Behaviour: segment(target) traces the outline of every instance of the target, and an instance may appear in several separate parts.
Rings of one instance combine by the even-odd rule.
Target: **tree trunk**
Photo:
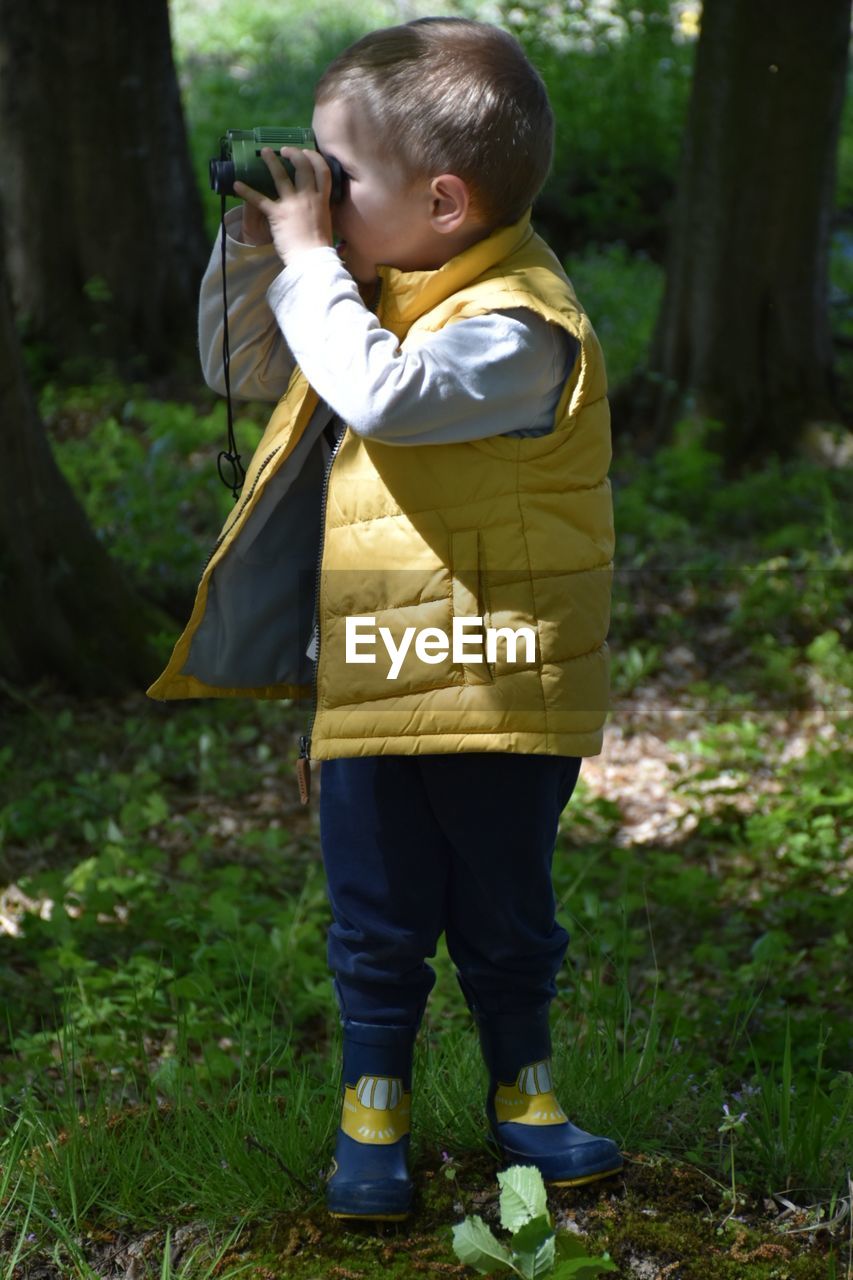
[[[146,643],[146,632],[162,625],[160,615],[129,592],[122,575],[98,541],[55,462],[25,377],[2,258],[3,239],[0,235],[0,533],[0,594],[4,603],[0,618],[0,677],[16,685],[46,678],[54,678],[64,687],[80,693],[113,693],[146,684],[157,668]]]
[[[167,0],[136,0],[128,5],[111,0],[0,0],[0,129],[2,198],[7,232],[7,265],[16,312],[30,337],[46,345],[53,358],[111,359],[122,373],[140,376],[174,369],[178,356],[194,352],[198,284],[208,256],[200,202],[191,168],[171,47]]]
[[[806,422],[838,416],[831,391],[831,350],[828,311],[828,246],[850,30],[851,0],[824,0],[818,5],[761,0],[705,0],[668,263],[667,284],[649,365],[659,380],[654,398],[658,437],[667,434],[677,416],[685,410],[723,423],[722,449],[730,463],[794,447]]]

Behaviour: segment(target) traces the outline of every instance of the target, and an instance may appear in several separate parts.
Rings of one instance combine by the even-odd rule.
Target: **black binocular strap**
[[[218,454],[217,465],[219,476],[226,487],[230,489],[236,503],[245,478],[245,473],[234,434],[230,379],[230,350],[226,272],[226,228],[225,224],[226,196],[221,195],[221,264],[223,307],[223,331],[222,354],[226,399],[228,438],[228,448]]]

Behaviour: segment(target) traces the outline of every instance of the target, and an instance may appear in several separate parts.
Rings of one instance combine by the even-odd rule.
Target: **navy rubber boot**
[[[412,1185],[407,1166],[410,1122],[412,1053],[417,1028],[380,1026],[345,1020],[343,1024],[343,1096],[341,1120],[326,1191],[327,1208],[333,1217],[400,1221],[409,1214],[412,1197]]]
[[[550,1066],[551,1048],[547,1005],[523,1014],[486,1014],[474,1008],[483,1054],[491,1078],[485,1107],[492,1135],[506,1164],[536,1165],[546,1182],[558,1185],[578,1185],[603,1178],[621,1170],[623,1161],[616,1144],[610,1139],[589,1134],[570,1122],[553,1093]]]

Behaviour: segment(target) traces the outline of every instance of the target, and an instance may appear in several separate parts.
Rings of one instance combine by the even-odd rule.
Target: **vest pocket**
[[[489,684],[494,681],[494,670],[486,661],[487,606],[479,531],[475,529],[451,532],[451,567],[453,630],[452,642],[462,648],[461,666],[466,685]]]

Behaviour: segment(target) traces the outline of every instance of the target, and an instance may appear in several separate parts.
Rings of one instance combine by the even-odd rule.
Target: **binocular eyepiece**
[[[291,146],[306,149],[316,149],[316,141],[311,128],[258,127],[250,130],[228,130],[220,141],[220,156],[210,160],[210,187],[218,195],[234,195],[234,181],[240,181],[273,199],[277,194],[272,175],[261,155],[262,147],[271,147],[277,154],[282,146]],[[344,177],[340,164],[334,157],[323,156],[332,173],[331,203],[339,203],[343,196]],[[294,180],[294,167],[279,155],[278,160],[285,168],[290,178]]]

